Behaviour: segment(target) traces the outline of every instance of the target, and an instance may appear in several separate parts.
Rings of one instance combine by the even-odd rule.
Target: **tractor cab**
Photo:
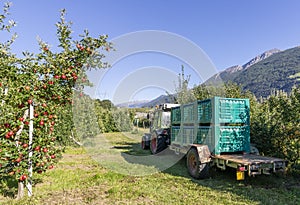
[[[171,108],[179,106],[179,104],[172,104],[166,103],[168,104],[163,104],[156,107],[154,111],[148,114],[148,118],[150,122],[150,133],[145,133],[143,137],[142,138],[141,145],[143,149],[148,149],[149,147],[153,155],[161,151],[167,147],[170,143],[170,137],[171,115]]]

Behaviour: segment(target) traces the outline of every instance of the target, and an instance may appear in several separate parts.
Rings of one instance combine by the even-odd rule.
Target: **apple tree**
[[[88,81],[86,71],[93,69],[107,67],[107,63],[103,62],[104,55],[102,53],[111,48],[111,44],[107,42],[107,35],[101,35],[97,38],[92,38],[86,30],[79,40],[73,40],[71,27],[71,23],[65,21],[65,10],[62,10],[60,20],[56,25],[57,29],[58,47],[55,49],[43,41],[39,40],[40,53],[36,54],[24,53],[24,58],[20,59],[9,53],[9,44],[12,40],[2,44],[0,49],[0,95],[1,99],[0,136],[0,177],[14,177],[19,183],[19,197],[23,196],[24,185],[31,185],[31,179],[32,173],[41,173],[53,168],[55,164],[60,157],[64,147],[62,142],[67,142],[66,136],[70,136],[74,125],[72,121],[72,104],[73,93],[79,97],[83,96],[83,92],[84,86],[89,86],[90,82]],[[8,7],[6,6],[0,22],[4,25],[4,20]],[[9,30],[10,26],[1,26],[4,29]]]

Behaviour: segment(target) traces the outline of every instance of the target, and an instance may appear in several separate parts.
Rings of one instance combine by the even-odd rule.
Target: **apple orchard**
[[[60,157],[71,131],[74,127],[72,120],[72,111],[73,95],[84,98],[83,88],[90,85],[86,75],[86,71],[95,68],[104,68],[108,65],[102,62],[104,57],[103,52],[107,52],[111,48],[111,44],[107,42],[107,35],[102,35],[97,38],[91,38],[86,30],[79,40],[73,40],[71,33],[71,23],[65,21],[65,12],[64,9],[61,13],[60,21],[56,24],[57,30],[58,48],[52,48],[40,39],[38,43],[40,50],[39,54],[24,53],[23,58],[18,58],[15,54],[11,53],[10,46],[14,40],[14,35],[6,42],[0,44],[0,95],[1,99],[0,120],[0,178],[11,177],[15,179],[22,185],[26,185],[31,173],[41,173],[53,168]],[[6,19],[10,4],[6,4],[0,19],[1,32],[9,33],[14,24]]]

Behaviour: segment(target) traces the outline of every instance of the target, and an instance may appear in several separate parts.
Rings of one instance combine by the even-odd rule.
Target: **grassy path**
[[[204,180],[195,180],[189,177],[187,173],[184,160],[181,160],[177,163],[164,171],[142,176],[133,176],[114,172],[104,166],[106,162],[103,157],[100,164],[92,159],[91,155],[87,153],[86,149],[80,148],[68,148],[62,159],[55,168],[46,173],[37,176],[34,188],[34,197],[29,199],[25,198],[21,201],[17,201],[0,195],[0,204],[213,204],[273,204],[300,204],[300,184],[299,179],[291,177],[286,178],[275,176],[262,176],[254,178],[250,178],[243,182],[239,182],[235,180],[234,172],[215,172],[212,178]],[[135,135],[130,136],[119,133],[105,134],[105,137],[110,143],[110,149],[122,154],[123,153],[139,155],[148,155],[148,151],[142,151],[139,147],[139,137]],[[127,162],[132,166],[145,168],[146,164],[140,165],[141,164],[134,165]],[[106,158],[108,165],[110,160]],[[116,170],[118,165],[114,164]]]

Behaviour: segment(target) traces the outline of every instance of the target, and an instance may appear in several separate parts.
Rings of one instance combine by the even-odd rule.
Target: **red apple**
[[[25,181],[27,179],[27,175],[24,174],[20,176],[19,180],[21,181]]]
[[[9,131],[7,134],[10,136],[14,135],[14,132],[13,131]]]
[[[40,151],[40,146],[37,146],[33,149],[36,151]]]

